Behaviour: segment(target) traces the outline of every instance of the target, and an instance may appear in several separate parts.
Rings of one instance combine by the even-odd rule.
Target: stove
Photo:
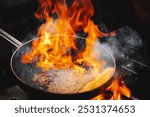
[[[121,29],[123,27],[129,27],[136,31],[140,36],[143,42],[143,46],[142,46],[131,56],[130,61],[123,61],[120,64],[119,60],[118,63],[120,66],[123,64],[125,68],[122,68],[126,73],[131,75],[125,75],[123,79],[131,91],[133,96],[139,99],[150,99],[148,92],[150,80],[147,76],[149,76],[150,69],[149,67],[150,63],[150,59],[149,48],[150,50],[149,41],[150,43],[149,36],[149,21],[145,20],[140,20],[134,9],[133,5],[130,0],[124,0],[120,2],[119,0],[115,0],[111,2],[111,6],[107,3],[109,0],[104,1],[102,0],[93,0],[95,10],[95,14],[93,18],[96,23],[101,26],[103,32],[110,32],[117,29]],[[41,22],[34,18],[34,14],[38,6],[38,0],[15,0],[15,2],[12,0],[0,0],[0,27],[15,37],[19,40],[23,42],[30,40],[30,38],[36,36],[37,30],[41,23]],[[0,38],[0,76],[0,99],[5,100],[20,100],[31,99],[26,92],[19,87],[18,82],[12,72],[10,68],[10,59],[13,52],[16,48],[8,42],[1,37]],[[127,69],[131,67],[126,67],[130,64],[134,63],[135,67],[134,69]],[[102,41],[106,41],[103,38]],[[126,60],[129,58],[124,58]]]

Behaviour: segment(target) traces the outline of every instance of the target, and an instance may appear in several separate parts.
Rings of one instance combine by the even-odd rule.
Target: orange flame
[[[25,63],[29,63],[33,62],[39,55],[39,62],[37,62],[37,65],[42,68],[46,70],[50,68],[54,68],[56,69],[73,67],[75,68],[79,68],[77,64],[81,64],[82,62],[86,63],[89,59],[89,55],[97,38],[97,37],[101,37],[107,34],[100,32],[98,28],[90,18],[94,15],[94,10],[92,4],[90,0],[74,0],[74,1],[71,6],[67,6],[66,4],[66,0],[58,0],[54,1],[50,0],[39,0],[40,6],[35,15],[37,18],[46,19],[46,23],[45,23],[39,28],[38,35],[40,39],[33,42],[32,45],[32,51],[29,52],[23,56],[22,57],[22,62]],[[81,51],[77,53],[77,56],[71,56],[72,52],[71,51],[73,50],[77,52],[78,50],[76,43],[75,37],[65,36],[66,35],[75,35],[77,30],[78,31],[79,31],[82,30],[89,36],[86,39],[86,46],[85,50],[81,52]],[[53,18],[50,14],[52,15],[57,14],[58,19]],[[66,37],[64,37],[60,36],[62,35]]]
[[[97,73],[101,72],[103,66],[107,63],[104,61],[100,61],[96,59],[96,55],[91,55],[93,49],[95,45],[97,38],[109,35],[100,31],[98,26],[94,24],[94,23],[91,18],[94,14],[94,9],[91,0],[74,0],[72,4],[71,5],[67,5],[65,0],[39,0],[40,6],[35,15],[38,19],[41,19],[45,21],[45,23],[41,25],[41,26],[38,31],[38,35],[39,39],[32,42],[32,44],[31,51],[29,51],[24,55],[22,57],[22,62],[25,64],[31,63],[35,61],[37,61],[36,63],[38,67],[42,68],[43,70],[56,69],[64,69],[73,68],[73,69],[85,72],[86,71],[85,67],[90,66],[94,71],[95,76],[100,77]],[[75,36],[77,31],[83,31],[87,36],[85,43],[86,47],[82,50],[77,47],[76,38]],[[116,95],[111,98],[115,99],[119,99],[117,98],[121,95],[117,94],[120,92],[124,92],[126,89],[125,85],[120,86],[118,83],[118,81],[114,81],[112,85],[109,88],[107,88],[118,92],[117,93]],[[105,80],[113,74],[114,70],[115,69],[109,69],[103,73],[102,75]],[[97,79],[86,86],[96,88],[95,83],[96,82],[100,83],[99,82],[99,78],[95,78]],[[85,91],[89,88],[85,87]],[[114,36],[114,33],[109,34]],[[127,92],[125,95],[129,96],[128,95]],[[75,52],[75,54],[72,53]],[[119,86],[119,90],[118,89]]]
[[[122,99],[122,95],[123,95],[128,98],[130,98],[131,94],[131,92],[126,86],[122,80],[120,76],[116,76],[115,80],[114,80],[110,86],[105,90],[107,91],[111,91],[113,93],[110,99],[113,100],[121,100]],[[105,99],[104,96],[104,94],[101,94],[97,96],[92,99],[93,100],[100,100]]]

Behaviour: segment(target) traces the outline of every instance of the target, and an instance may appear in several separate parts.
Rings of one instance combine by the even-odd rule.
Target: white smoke
[[[128,75],[128,78],[133,75],[137,75],[138,74],[135,69],[135,63],[133,61],[135,58],[136,60],[135,55],[139,54],[138,51],[142,45],[143,45],[142,40],[140,36],[137,32],[130,28],[126,26],[121,28],[117,30],[116,31],[116,36],[112,37],[107,37],[103,40],[105,40],[105,42],[102,42],[101,46],[102,46],[108,50],[112,53],[117,63],[117,67],[119,67],[125,70],[126,71],[126,75]],[[127,78],[127,82],[131,82],[137,79],[128,79]]]
[[[107,48],[111,48],[110,49],[113,53],[115,58],[118,59],[123,59],[122,57],[128,56],[129,57],[135,54],[138,49],[142,46],[142,41],[140,36],[137,32],[130,28],[126,26],[124,27],[123,27],[117,30],[116,32],[116,36],[112,37],[108,37],[106,40],[106,43],[104,44]]]

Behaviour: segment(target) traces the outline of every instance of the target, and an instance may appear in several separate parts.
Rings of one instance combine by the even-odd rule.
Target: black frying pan
[[[115,71],[113,72],[109,79],[108,79],[102,84],[94,89],[90,89],[84,92],[78,92],[66,93],[62,91],[61,93],[54,92],[48,91],[44,88],[40,86],[35,82],[33,81],[33,77],[37,74],[41,72],[41,69],[37,67],[34,63],[30,64],[23,64],[21,61],[21,56],[27,52],[31,47],[32,41],[36,39],[34,39],[29,41],[25,43],[22,43],[7,33],[1,29],[0,30],[0,35],[7,40],[17,47],[11,58],[10,64],[12,71],[16,77],[20,82],[22,88],[27,91],[28,95],[33,99],[89,99],[93,97],[99,93],[105,90],[110,84],[113,80],[113,75]],[[100,51],[104,51],[101,54],[101,59],[104,59],[107,63],[105,67],[112,67],[115,69],[116,66],[115,61],[111,53],[105,48],[101,47],[100,50]],[[75,38],[82,39],[82,37],[81,37],[77,37]]]

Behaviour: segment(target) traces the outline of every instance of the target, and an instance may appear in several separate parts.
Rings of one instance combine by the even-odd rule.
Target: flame
[[[106,89],[112,91],[113,92],[113,96],[110,98],[113,100],[121,100],[121,95],[123,95],[129,98],[130,98],[131,91],[130,93],[130,91],[126,86],[119,76],[113,81],[113,83]]]
[[[39,2],[40,6],[35,14],[36,18],[41,19],[45,22],[39,27],[38,34],[39,39],[32,42],[32,45],[31,50],[26,53],[27,54],[22,55],[22,63],[27,64],[31,63],[36,62],[36,65],[41,68],[45,71],[51,69],[56,69],[54,70],[63,69],[67,69],[72,68],[76,70],[78,70],[84,73],[88,67],[92,68],[93,72],[98,78],[90,84],[86,85],[92,89],[92,88],[96,88],[95,83],[95,82],[99,81],[100,75],[98,75],[102,70],[103,67],[106,63],[106,61],[100,61],[96,59],[97,55],[92,53],[94,48],[97,41],[97,38],[110,35],[114,35],[115,33],[106,34],[100,31],[98,26],[94,24],[93,20],[91,19],[94,14],[94,9],[91,0],[75,0],[69,5],[67,5],[66,0],[39,0]],[[85,41],[86,48],[80,49],[77,45],[76,32],[79,32],[82,31],[87,35],[86,39],[82,39]],[[124,91],[126,87],[123,84],[122,86],[118,85],[118,81],[114,81],[112,85],[107,89],[115,90],[117,94],[111,98],[116,99],[118,99],[119,95],[118,92],[124,92]],[[106,73],[102,75],[103,79],[107,79],[104,83],[110,78],[114,71],[114,69],[109,69]],[[89,88],[85,87],[86,88],[82,90],[86,90]],[[118,89],[119,86],[119,91]]]
[[[35,15],[37,18],[44,19],[47,21],[39,28],[38,35],[40,39],[32,42],[32,51],[29,52],[23,56],[22,57],[22,62],[27,64],[28,63],[32,63],[40,55],[39,60],[37,63],[38,66],[46,70],[51,69],[49,68],[62,69],[71,67],[79,69],[78,65],[76,64],[81,64],[83,61],[86,62],[89,60],[89,55],[97,38],[97,37],[101,37],[107,34],[100,32],[98,28],[90,18],[94,15],[94,10],[92,4],[90,0],[74,0],[74,1],[71,6],[67,6],[66,4],[66,0],[58,0],[54,1],[50,0],[39,0],[40,6]],[[77,53],[78,49],[76,46],[76,41],[75,37],[65,36],[64,35],[76,35],[76,31],[79,31],[82,30],[89,36],[86,39],[86,47],[84,51],[85,52],[78,52],[76,56],[74,58],[72,55],[72,50],[76,51]],[[54,18],[49,14],[53,15],[57,15],[58,18]],[[64,37],[62,37],[63,34]]]
[[[111,91],[113,93],[111,97],[109,98],[112,100],[121,100],[122,99],[122,95],[123,95],[128,98],[130,98],[131,94],[131,92],[124,83],[120,76],[116,76],[114,81],[112,83],[106,90],[107,91]],[[100,100],[105,99],[104,96],[105,98],[104,94],[99,94],[101,95],[98,95],[91,100]]]

